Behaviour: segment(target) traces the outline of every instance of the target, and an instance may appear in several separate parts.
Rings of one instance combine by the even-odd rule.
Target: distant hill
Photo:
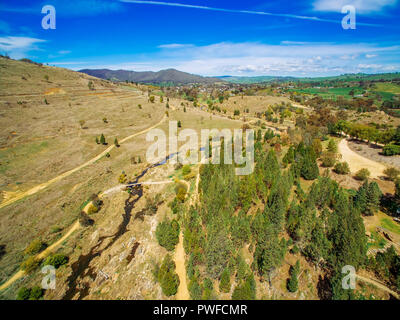
[[[255,77],[247,76],[221,76],[217,78],[231,83],[244,84],[248,84],[268,82],[277,81],[285,82],[290,81],[308,82],[333,81],[349,81],[372,80],[382,80],[389,81],[395,79],[400,79],[400,73],[392,73],[372,74],[359,73],[355,74],[346,74],[337,76],[317,77],[290,77],[268,76],[253,76]]]
[[[179,84],[204,83],[214,83],[224,81],[216,78],[204,77],[183,72],[179,71],[175,69],[169,69],[163,70],[156,72],[149,71],[143,72],[139,72],[123,70],[95,69],[85,69],[78,71],[98,78],[120,81],[129,81],[143,83],[147,83],[160,84],[164,83]]]

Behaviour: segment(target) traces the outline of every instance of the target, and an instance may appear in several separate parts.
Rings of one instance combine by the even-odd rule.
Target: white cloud
[[[378,53],[380,57],[387,58],[384,62],[377,61],[384,67],[394,67],[399,70],[400,66],[392,63],[400,53],[400,46],[380,47],[374,44],[354,43],[349,44],[315,43],[285,44],[273,45],[249,42],[245,43],[235,43],[223,42],[202,46],[179,47],[169,50],[161,50],[157,53],[140,57],[131,57],[128,62],[115,64],[88,64],[87,67],[94,68],[124,69],[138,71],[158,71],[162,69],[172,68],[191,73],[209,76],[226,75],[243,75],[247,76],[260,75],[285,75],[300,76],[307,75],[314,76],[358,72],[369,64],[365,54],[374,55]]]
[[[356,8],[356,12],[360,14],[368,14],[372,13],[377,14],[384,10],[394,6],[397,4],[398,0],[317,0],[313,2],[313,7],[315,11],[337,12],[341,12],[342,7],[346,5],[352,5]]]
[[[25,57],[28,52],[35,50],[40,50],[37,44],[46,42],[46,40],[38,39],[37,38],[25,37],[8,36],[6,37],[0,37],[0,50],[9,55],[13,58],[17,59]]]
[[[373,58],[378,56],[375,54],[367,54],[364,56],[368,59],[369,59]]]
[[[158,46],[158,48],[165,49],[175,49],[179,48],[190,47],[194,45],[188,44],[181,44],[173,43],[171,44],[163,44]]]

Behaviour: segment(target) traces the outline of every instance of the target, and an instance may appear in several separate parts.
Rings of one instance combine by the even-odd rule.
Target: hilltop
[[[179,71],[175,69],[169,69],[163,70],[156,72],[149,71],[139,72],[123,70],[95,69],[84,69],[79,71],[80,72],[99,78],[104,79],[122,81],[136,82],[140,83],[157,84],[165,84],[169,83],[174,84],[189,84],[196,83],[209,84],[218,82],[222,81],[216,78],[204,77],[188,73]]]

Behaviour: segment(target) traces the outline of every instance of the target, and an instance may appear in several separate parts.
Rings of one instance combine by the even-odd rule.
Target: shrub
[[[398,177],[400,173],[400,171],[395,168],[391,167],[384,170],[384,174],[387,176],[388,180],[395,181]]]
[[[23,270],[27,273],[29,274],[30,273],[37,269],[38,265],[39,267],[39,262],[34,256],[30,256],[24,261],[22,263],[20,267]]]
[[[82,211],[80,214],[79,218],[79,222],[81,226],[86,227],[93,225],[94,221],[95,220],[90,219],[88,215],[84,212]]]
[[[43,294],[43,289],[37,286],[35,286],[31,289],[25,287],[21,287],[18,291],[17,296],[17,300],[38,300],[42,298]]]
[[[43,294],[43,289],[38,286],[34,286],[30,291],[30,292],[29,300],[38,300],[42,298]]]
[[[167,249],[169,251],[175,250],[174,249],[176,245],[179,241],[179,232],[180,230],[178,222],[175,220],[170,221],[166,220],[166,221],[159,223],[156,230],[156,237],[160,245]]]
[[[231,290],[230,273],[228,268],[225,268],[221,275],[220,283],[219,285],[220,291],[227,293]]]
[[[191,169],[189,165],[184,165],[182,168],[182,174],[184,175],[188,175],[191,171]]]
[[[336,154],[328,151],[323,153],[321,159],[323,168],[324,167],[332,167],[335,165],[336,161]]]
[[[347,162],[339,162],[341,163],[337,163],[334,168],[334,172],[336,172],[338,174],[345,175],[350,173],[350,169],[349,166]]]
[[[330,139],[328,143],[328,145],[327,150],[330,152],[335,153],[339,150],[338,149],[337,145],[334,139]]]
[[[361,169],[355,174],[355,178],[358,180],[363,181],[368,179],[370,175],[370,171],[368,169],[364,168],[362,169]]]
[[[237,109],[235,109],[234,112],[234,116],[239,116],[240,115],[240,111]]]
[[[252,274],[248,276],[244,282],[243,281],[236,286],[233,292],[232,296],[232,300],[254,300],[255,298],[256,288],[256,284],[254,278]]]
[[[44,265],[51,265],[55,267],[56,269],[63,265],[68,263],[68,257],[62,254],[53,254],[46,258],[45,262],[44,260]]]
[[[157,272],[157,278],[161,286],[163,293],[167,296],[171,296],[176,294],[180,282],[178,276],[175,272],[175,264],[168,253],[163,260],[162,264]]]
[[[390,144],[383,147],[383,155],[387,156],[400,155],[400,145],[399,145]]]
[[[298,279],[297,279],[300,269],[300,265],[299,261],[297,261],[295,266],[290,268],[290,277],[287,281],[287,288],[289,292],[296,292],[298,289]]]
[[[24,251],[25,254],[30,255],[35,255],[39,253],[41,251],[45,249],[46,245],[39,239],[35,239],[30,243]]]
[[[25,287],[22,287],[18,290],[17,295],[17,300],[28,300],[30,296],[30,289],[29,289]]]
[[[154,96],[150,96],[149,100],[152,104],[153,102],[154,104],[155,98]]]

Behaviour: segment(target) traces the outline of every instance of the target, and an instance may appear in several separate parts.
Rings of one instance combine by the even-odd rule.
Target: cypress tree
[[[221,291],[227,293],[231,290],[230,273],[228,268],[225,268],[221,275],[221,277],[219,287]]]
[[[106,143],[106,142],[105,138],[103,134],[101,134],[100,141],[101,144],[105,145]]]
[[[287,289],[291,292],[296,292],[298,289],[298,278],[297,280],[300,270],[300,264],[298,259],[295,265],[295,266],[290,268],[290,277],[287,282]]]
[[[374,181],[369,184],[367,194],[368,203],[367,210],[367,214],[372,215],[376,212],[377,212],[379,208],[380,200],[382,193],[378,185],[375,181]]]
[[[317,163],[315,158],[309,149],[306,153],[304,157],[302,166],[301,171],[301,175],[304,179],[309,180],[313,180],[317,178],[319,174],[318,164]]]

